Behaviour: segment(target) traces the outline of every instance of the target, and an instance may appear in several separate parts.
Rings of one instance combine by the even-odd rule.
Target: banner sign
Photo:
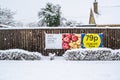
[[[102,42],[103,36],[102,32],[101,34],[93,34],[89,33],[91,34],[84,34],[80,35],[82,36],[82,48],[95,48],[102,47]]]
[[[45,48],[48,49],[73,49],[82,48],[80,47],[85,48],[95,48],[102,47],[102,42],[103,34],[90,34],[92,33],[88,34],[73,34],[66,33],[62,34],[45,34]]]
[[[62,34],[45,34],[45,48],[48,49],[62,49]]]
[[[79,34],[62,34],[62,49],[74,49],[82,47],[81,46],[81,35]]]

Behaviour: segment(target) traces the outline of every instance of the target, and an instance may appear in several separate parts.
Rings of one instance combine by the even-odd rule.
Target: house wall
[[[95,28],[97,27],[91,28],[87,27],[85,28],[42,28],[20,29],[0,29],[0,48],[1,50],[17,48],[23,49],[31,51],[36,51],[40,52],[44,55],[48,55],[49,52],[54,52],[58,54],[56,55],[61,55],[63,54],[65,50],[60,49],[58,50],[59,49],[53,50],[54,49],[45,50],[45,33],[59,34],[60,33],[79,33],[77,34],[86,33],[103,33],[103,43],[104,47],[112,48],[115,49],[119,49],[120,47],[120,28]]]

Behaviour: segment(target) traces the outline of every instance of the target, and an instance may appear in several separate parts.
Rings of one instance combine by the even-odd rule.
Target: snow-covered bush
[[[120,60],[120,50],[113,50],[112,60]]]
[[[66,60],[120,60],[120,50],[114,50],[107,48],[96,48],[98,49],[94,48],[96,49],[79,49],[67,50],[63,55]]]
[[[50,60],[54,60],[55,56],[55,53],[49,53],[49,56]]]
[[[20,49],[10,49],[8,50],[0,50],[0,60],[40,60],[42,56],[40,53],[36,52],[31,52]]]

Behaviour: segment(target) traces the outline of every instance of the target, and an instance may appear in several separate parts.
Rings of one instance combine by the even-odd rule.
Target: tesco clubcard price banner
[[[73,34],[66,33],[62,34],[45,34],[45,48],[48,49],[77,49],[82,47],[83,48],[95,48],[102,47],[102,42],[103,34]]]
[[[67,34],[45,34],[45,48],[48,49],[71,49],[80,48],[81,46],[81,34],[71,34],[65,33]]]
[[[102,33],[100,34],[93,34],[89,33],[91,34],[81,34],[82,38],[82,48],[98,48],[104,46],[102,44],[103,34]]]

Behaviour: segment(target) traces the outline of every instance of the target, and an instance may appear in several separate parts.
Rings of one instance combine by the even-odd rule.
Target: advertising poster
[[[103,34],[102,33],[100,34],[93,34],[89,33],[91,34],[81,34],[82,38],[82,48],[98,48],[104,46],[102,44]]]
[[[81,35],[79,34],[71,34],[68,33],[64,34],[45,34],[45,48],[48,49],[74,49],[82,47],[81,46]]]
[[[66,33],[62,34],[45,34],[45,48],[48,49],[66,49],[64,50],[71,49],[86,48],[98,48],[104,46],[102,44],[103,34],[101,33],[102,34],[97,34],[93,33],[92,35],[92,33],[86,34],[82,33],[84,34],[75,34]]]
[[[48,49],[62,49],[62,34],[45,34],[45,48]]]
[[[68,34],[62,34],[62,49],[74,49],[82,47],[81,46],[80,43],[81,45],[81,35],[79,34],[70,34],[66,33]]]

